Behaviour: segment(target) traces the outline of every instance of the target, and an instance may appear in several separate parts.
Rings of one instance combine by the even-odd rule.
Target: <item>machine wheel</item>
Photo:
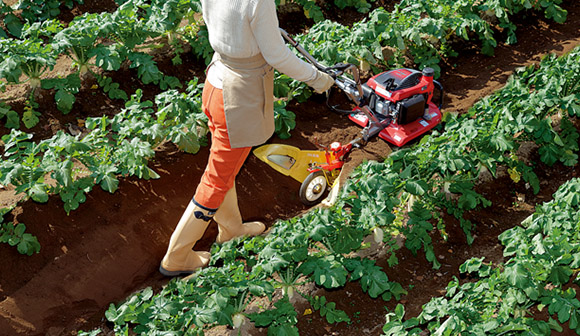
[[[301,186],[299,192],[299,196],[303,204],[309,206],[314,205],[321,201],[326,192],[328,185],[325,175],[322,171],[317,171],[309,174],[304,181]]]

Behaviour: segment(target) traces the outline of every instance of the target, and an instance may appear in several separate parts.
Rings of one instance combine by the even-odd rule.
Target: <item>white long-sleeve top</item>
[[[261,53],[266,61],[277,70],[299,81],[308,81],[316,78],[316,69],[312,66],[298,58],[286,45],[280,33],[274,0],[201,0],[202,5],[203,17],[208,29],[210,44],[216,53],[234,58],[248,58]],[[207,79],[215,88],[222,88],[223,63],[215,62],[208,72]]]

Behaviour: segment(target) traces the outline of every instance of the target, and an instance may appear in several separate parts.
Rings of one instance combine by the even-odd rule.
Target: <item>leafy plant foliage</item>
[[[579,284],[578,270],[580,263],[579,227],[580,223],[580,180],[574,179],[564,184],[553,196],[554,200],[537,207],[535,213],[517,226],[502,233],[499,238],[504,247],[504,256],[510,258],[504,264],[496,265],[483,262],[485,258],[471,258],[459,267],[461,272],[473,275],[474,281],[462,283],[456,278],[448,284],[446,296],[435,298],[424,305],[419,317],[404,320],[404,308],[401,304],[392,312],[387,314],[387,323],[383,326],[384,335],[420,335],[424,329],[435,335],[474,334],[551,335],[552,331],[563,331],[561,324],[568,323],[568,328],[580,335],[580,305],[575,288],[567,286],[571,283]],[[534,312],[547,310],[549,317],[548,321],[533,319]]]

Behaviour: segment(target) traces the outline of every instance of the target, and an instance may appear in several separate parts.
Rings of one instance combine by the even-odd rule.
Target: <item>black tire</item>
[[[328,188],[328,184],[325,176],[322,171],[317,171],[309,174],[303,182],[300,188],[299,193],[299,197],[303,204],[310,206],[314,205],[320,202],[326,194]]]

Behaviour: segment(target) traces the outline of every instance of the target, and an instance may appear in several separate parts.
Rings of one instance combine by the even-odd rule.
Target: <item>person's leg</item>
[[[206,169],[198,186],[195,195],[178,223],[171,237],[167,252],[162,261],[159,269],[162,274],[169,276],[174,276],[193,273],[197,268],[205,266],[209,261],[210,256],[208,252],[197,252],[192,250],[193,246],[203,235],[211,219],[223,201],[228,191],[233,187],[235,178],[251,149],[250,147],[237,149],[231,149],[224,114],[222,90],[216,89],[206,82],[203,93],[202,100],[203,110],[209,118],[208,124],[212,136],[209,160]]]
[[[210,259],[210,253],[205,251],[193,251],[192,249],[195,244],[203,235],[211,219],[215,213],[215,209],[208,209],[201,206],[192,200],[187,207],[171,236],[167,251],[160,264],[159,271],[166,276],[175,276],[191,274],[197,269],[206,265]]]
[[[211,122],[211,129],[212,133],[210,154],[206,168],[195,193],[194,198],[198,203],[210,208],[219,208],[223,201],[227,192],[234,186],[235,179],[251,150],[251,147],[231,148],[228,134],[223,102],[223,95],[222,90],[214,89],[206,112]]]
[[[199,203],[211,208],[218,208],[214,218],[218,225],[219,233],[216,242],[221,243],[236,237],[247,235],[253,236],[262,233],[265,229],[265,225],[259,222],[243,223],[239,209],[235,185],[235,179],[250,151],[251,147],[231,149],[223,105],[210,107],[212,124],[212,146],[207,168],[196,191],[194,198]],[[216,96],[216,100],[223,101],[222,96]]]
[[[223,202],[215,214],[214,219],[218,225],[218,235],[216,239],[216,243],[222,243],[230,240],[236,237],[245,236],[255,236],[261,234],[265,229],[265,225],[261,222],[249,222],[243,223],[238,204],[236,189],[234,185],[226,194]]]

